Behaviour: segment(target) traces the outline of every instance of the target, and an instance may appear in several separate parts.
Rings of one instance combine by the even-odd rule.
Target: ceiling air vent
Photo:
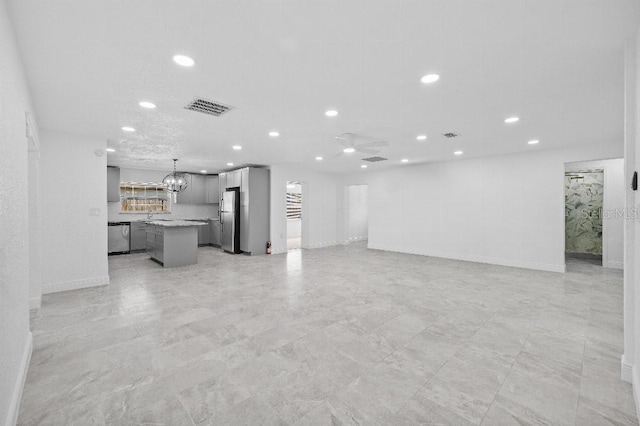
[[[445,133],[442,135],[448,138],[454,138],[458,136],[458,134],[451,132],[447,133]]]
[[[188,104],[185,108],[186,109],[207,114],[212,115],[218,117],[226,113],[234,108],[234,107],[226,105],[216,102],[212,101],[202,98],[195,98],[192,102]]]
[[[361,160],[365,161],[372,162],[386,161],[388,159],[386,158],[381,157],[377,156],[372,157],[364,158]]]

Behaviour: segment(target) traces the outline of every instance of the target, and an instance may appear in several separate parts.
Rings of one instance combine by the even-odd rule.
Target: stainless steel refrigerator
[[[236,254],[241,253],[240,246],[240,192],[238,188],[228,188],[223,194],[220,218],[221,236],[221,244],[224,251]]]

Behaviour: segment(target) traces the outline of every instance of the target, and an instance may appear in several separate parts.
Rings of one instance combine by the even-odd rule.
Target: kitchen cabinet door
[[[107,202],[120,202],[120,169],[116,167],[107,167]]]
[[[249,168],[245,168],[240,170],[240,184],[241,192],[243,192],[248,193],[249,189],[249,176],[250,170]]]
[[[199,175],[192,175],[191,184],[192,195],[190,200],[191,204],[205,204],[205,176]]]
[[[226,173],[225,173],[218,175],[219,183],[219,199],[221,198],[223,193],[226,189],[227,185],[226,187],[227,176]]]
[[[203,225],[198,227],[198,243],[201,245],[209,245],[211,242],[211,234],[209,225],[207,224],[208,225]]]
[[[251,168],[248,175],[249,179],[249,185],[248,198],[246,202],[249,216],[247,220],[249,228],[249,238],[247,250],[242,251],[250,252],[255,255],[265,253],[265,248],[266,242],[270,239],[269,230],[269,170],[260,168]]]
[[[205,193],[206,191],[205,199],[205,203],[212,204],[218,204],[220,196],[219,187],[219,180],[218,176],[206,176],[205,181]]]
[[[187,182],[187,188],[183,191],[177,194],[177,204],[192,204],[192,200],[194,199],[192,189],[192,174],[185,174]]]
[[[227,188],[232,187],[240,187],[241,183],[241,172],[238,170],[235,171],[227,173],[227,182],[226,184]]]
[[[226,175],[226,188],[234,187],[235,185],[235,172],[227,172]]]
[[[220,223],[220,220],[209,220],[210,236],[210,240],[211,244],[217,246],[221,246]]]
[[[146,231],[146,222],[131,222],[130,229],[130,244],[131,242],[130,251],[139,250],[144,250],[146,247],[146,238],[147,240]]]

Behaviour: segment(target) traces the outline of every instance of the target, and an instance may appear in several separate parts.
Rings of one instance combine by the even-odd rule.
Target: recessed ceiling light
[[[242,147],[238,145],[234,145],[232,148],[235,150],[241,150],[242,148]]]
[[[361,167],[362,168],[366,168],[369,167],[365,164],[362,164]]]
[[[279,132],[275,131],[271,131],[270,133],[269,131],[269,136],[272,137],[277,137],[279,136]]]
[[[144,108],[152,109],[156,108],[156,105],[150,102],[146,101],[142,101],[138,103],[140,104],[139,105]]]
[[[510,117],[506,119],[503,121],[506,123],[514,123],[519,121],[519,117]]]
[[[415,138],[418,140],[426,140],[427,138],[427,136],[425,135],[419,135]]]
[[[426,75],[421,78],[421,82],[427,84],[433,83],[439,80],[440,76],[437,74],[429,74],[427,75]]]
[[[401,161],[402,163],[406,163],[410,160],[406,159],[402,159]]]
[[[134,132],[135,130],[135,128],[127,126],[125,126],[121,128],[123,131],[128,132]]]
[[[111,148],[106,148],[105,151],[108,152],[115,152],[115,149]]]
[[[462,155],[463,153],[463,151],[456,151],[455,150],[454,155]]]
[[[235,164],[231,162],[230,162],[225,165],[229,166],[233,166]]]
[[[319,156],[318,155],[315,159],[318,161],[322,161],[323,159],[323,157]]]
[[[183,55],[174,55],[173,58],[174,62],[182,66],[189,67],[193,66],[196,62],[191,58],[187,56]]]
[[[355,152],[355,149],[351,147],[343,149],[343,152],[346,153],[351,153]]]
[[[201,170],[200,172],[204,174],[207,173],[207,170]]]
[[[327,110],[325,113],[326,116],[330,117],[334,117],[338,115],[338,111],[334,110]]]
[[[527,142],[529,143],[528,144],[532,145],[540,143],[539,142],[539,140],[531,140]]]

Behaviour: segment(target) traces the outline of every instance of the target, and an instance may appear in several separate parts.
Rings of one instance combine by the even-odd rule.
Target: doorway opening
[[[286,227],[287,235],[287,250],[299,250],[302,246],[302,205],[303,201],[302,186],[300,182],[287,181],[286,190],[286,217],[287,223]]]
[[[565,198],[565,262],[576,266],[587,265],[618,269],[623,269],[624,230],[623,217],[625,196],[624,187],[624,159],[612,159],[570,163],[565,164],[564,186]]]
[[[602,215],[604,199],[604,169],[586,169],[582,170],[565,172],[565,259],[580,259],[586,262],[602,266],[603,240],[603,228]]]
[[[351,185],[346,188],[347,208],[347,218],[346,243],[368,240],[368,185]]]

